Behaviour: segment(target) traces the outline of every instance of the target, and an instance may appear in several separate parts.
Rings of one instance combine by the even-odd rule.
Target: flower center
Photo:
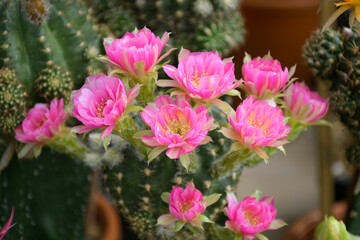
[[[270,130],[265,126],[264,125],[263,121],[262,121],[257,118],[256,119],[256,114],[254,110],[247,118],[248,119],[246,119],[249,124],[256,128],[260,128],[263,129],[263,135],[267,136],[270,132]]]
[[[190,78],[190,80],[193,85],[197,87],[199,87],[199,83],[201,78],[205,76],[207,76],[207,74],[205,70],[202,71],[200,75],[199,72],[196,68],[194,73]]]
[[[249,210],[246,210],[245,213],[245,217],[249,222],[252,226],[258,225],[260,222],[259,220],[259,216],[254,216],[253,211]]]
[[[177,118],[175,117],[172,118],[168,124],[168,125],[166,128],[166,130],[170,132],[172,135],[175,134],[182,136],[186,135],[190,130],[190,127],[182,113],[178,111],[177,114]]]
[[[42,117],[40,122],[38,122],[32,119],[33,120],[31,120],[36,127],[36,128],[38,131],[46,120],[46,118],[44,117]]]
[[[188,202],[180,203],[180,210],[181,212],[185,212],[192,208],[190,201],[186,201]]]
[[[101,98],[101,100],[96,103],[95,104],[97,112],[96,113],[97,117],[102,118],[104,118],[104,108],[106,107],[107,101],[108,99]]]

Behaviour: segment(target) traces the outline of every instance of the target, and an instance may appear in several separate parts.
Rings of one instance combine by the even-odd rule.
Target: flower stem
[[[112,132],[118,135],[125,140],[131,144],[136,148],[137,148],[140,153],[146,156],[151,149],[144,144],[143,143],[140,139],[136,139],[133,137],[135,133],[137,133],[139,130],[133,118],[132,118],[127,114],[123,116],[119,119],[119,120],[115,127],[115,131]]]
[[[48,145],[55,150],[59,152],[68,154],[69,155],[75,159],[78,159],[83,160],[85,157],[86,153],[90,153],[91,152],[77,137],[72,134],[68,133],[69,134],[63,134],[56,138],[51,141]]]
[[[248,148],[243,148],[243,149],[231,152],[225,156],[220,160],[213,163],[211,171],[211,174],[216,178],[224,177],[232,170],[238,169],[242,164],[248,160],[256,155],[255,152]]]
[[[158,77],[157,73],[149,73],[146,75],[141,79],[135,78],[131,78],[129,82],[130,87],[134,87],[137,83],[142,84],[139,94],[136,99],[138,104],[142,107],[144,107],[150,102],[154,102],[155,100],[155,96],[156,82]]]

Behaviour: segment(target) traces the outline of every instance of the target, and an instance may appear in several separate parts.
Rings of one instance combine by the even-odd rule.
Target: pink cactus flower
[[[207,109],[201,105],[194,111],[185,96],[178,97],[176,102],[168,96],[162,95],[156,99],[155,103],[150,103],[141,114],[141,116],[144,122],[151,127],[151,131],[147,136],[143,136],[142,140],[145,144],[156,148],[151,152],[155,153],[154,158],[162,152],[168,149],[166,153],[169,158],[174,159],[181,157],[180,155],[192,152],[196,147],[198,145],[202,145],[207,143],[212,139],[206,135],[214,123],[213,117],[209,117]]]
[[[15,137],[19,142],[29,143],[42,144],[47,142],[58,135],[61,131],[64,123],[69,114],[63,112],[63,99],[59,100],[55,99],[51,101],[49,108],[49,104],[44,104],[40,103],[36,104],[33,108],[29,110],[26,117],[23,121],[21,125],[16,128],[15,133]]]
[[[198,217],[198,215],[205,211],[206,203],[202,203],[203,196],[201,192],[195,188],[194,182],[190,182],[186,184],[185,191],[182,187],[174,186],[170,194],[169,201],[169,208],[172,215],[185,222],[190,222],[194,219]]]
[[[194,182],[190,182],[186,184],[186,188],[184,190],[182,187],[176,186],[173,187],[171,193],[164,192],[161,197],[165,202],[169,204],[170,213],[162,215],[158,219],[158,224],[166,226],[174,222],[178,222],[175,228],[175,231],[179,231],[186,223],[190,223],[191,225],[201,227],[203,222],[207,222],[212,223],[206,216],[201,214],[205,211],[206,207],[211,205],[216,202],[220,198],[221,194],[216,194],[216,193],[204,198],[201,192],[195,188]]]
[[[272,107],[268,102],[259,100],[252,96],[250,96],[243,101],[243,103],[239,105],[236,111],[236,118],[229,116],[229,121],[233,129],[222,127],[220,131],[227,137],[236,141],[236,144],[240,147],[245,147],[253,149],[260,157],[267,161],[268,157],[264,150],[259,147],[278,147],[289,142],[286,140],[280,140],[285,138],[289,135],[291,127],[289,125],[285,125],[282,110],[277,107]]]
[[[195,52],[191,53],[189,50],[183,49],[180,52],[178,57],[179,61],[178,68],[170,65],[164,65],[163,69],[172,80],[159,80],[157,85],[164,87],[174,87],[179,89],[183,92],[177,92],[174,94],[186,94],[196,101],[210,101],[217,98],[226,93],[235,89],[241,81],[235,82],[234,67],[234,63],[232,62],[232,58],[229,58],[222,60],[220,55],[216,52]]]
[[[104,45],[107,55],[112,63],[130,75],[141,79],[146,73],[155,71],[155,67],[169,52],[160,57],[161,52],[169,39],[169,33],[165,32],[161,38],[157,37],[148,29],[145,27],[135,33],[128,32],[120,39],[105,38]]]
[[[267,230],[274,230],[280,228],[286,224],[282,219],[276,219],[277,210],[273,206],[274,202],[273,198],[269,196],[264,197],[259,201],[254,197],[249,196],[240,202],[239,203],[234,193],[228,191],[227,198],[228,206],[224,208],[229,219],[225,223],[226,227],[232,231],[243,237],[248,239],[252,239],[259,236],[259,240],[261,235],[260,233]]]
[[[313,123],[319,120],[325,116],[328,110],[329,106],[326,99],[319,96],[317,92],[311,90],[303,83],[294,83],[286,89],[284,98],[286,106],[287,106],[286,113],[291,116],[291,120],[294,122],[299,122],[303,124],[308,124]]]
[[[287,67],[283,71],[279,61],[272,59],[270,55],[267,55],[264,59],[260,57],[255,58],[247,62],[245,61],[242,67],[242,72],[244,80],[245,85],[250,94],[260,99],[269,99],[274,97],[285,85],[289,78],[289,73]],[[245,59],[249,57],[248,55]]]
[[[73,128],[73,132],[81,133],[92,130],[92,129],[104,127],[106,129],[101,133],[101,138],[108,136],[114,128],[118,120],[124,113],[126,109],[139,93],[140,85],[138,84],[127,93],[124,84],[120,79],[100,74],[88,77],[84,85],[78,90],[73,91],[71,98],[74,104],[73,115],[84,124]]]
[[[9,218],[8,222],[4,225],[3,229],[0,230],[0,240],[2,240],[3,239],[5,235],[8,231],[13,225],[11,225],[13,219],[14,213],[14,207],[11,212],[10,218]]]

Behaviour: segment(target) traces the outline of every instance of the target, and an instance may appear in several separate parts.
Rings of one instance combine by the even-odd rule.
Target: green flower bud
[[[342,221],[338,221],[332,216],[328,217],[325,217],[324,221],[316,228],[315,235],[315,240],[349,240],[350,235],[348,233],[345,225]]]

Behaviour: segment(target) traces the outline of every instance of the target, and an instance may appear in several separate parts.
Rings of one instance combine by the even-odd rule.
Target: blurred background
[[[311,127],[297,139],[285,146],[286,156],[279,153],[270,159],[269,164],[263,163],[254,169],[246,168],[237,187],[237,193],[241,200],[255,189],[261,189],[264,195],[272,195],[275,200],[275,205],[278,210],[278,217],[283,218],[289,225],[281,230],[265,232],[269,239],[308,239],[318,222],[322,220],[324,214],[332,214],[342,219],[346,212],[346,204],[340,201],[348,198],[348,189],[351,184],[353,171],[345,161],[345,147],[349,138],[346,130],[330,111],[327,119],[333,123],[333,128],[323,127]],[[268,51],[285,66],[290,67],[296,63],[297,67],[294,77],[306,82],[312,89],[317,89],[323,97],[328,97],[327,87],[315,79],[306,65],[302,53],[304,44],[314,30],[318,29],[334,10],[332,1],[308,0],[243,0],[240,10],[244,18],[244,26],[246,30],[245,40],[238,50],[231,52],[235,57],[236,65],[241,66],[244,50],[254,56],[264,56]],[[236,73],[241,77],[241,68],[237,67]]]

